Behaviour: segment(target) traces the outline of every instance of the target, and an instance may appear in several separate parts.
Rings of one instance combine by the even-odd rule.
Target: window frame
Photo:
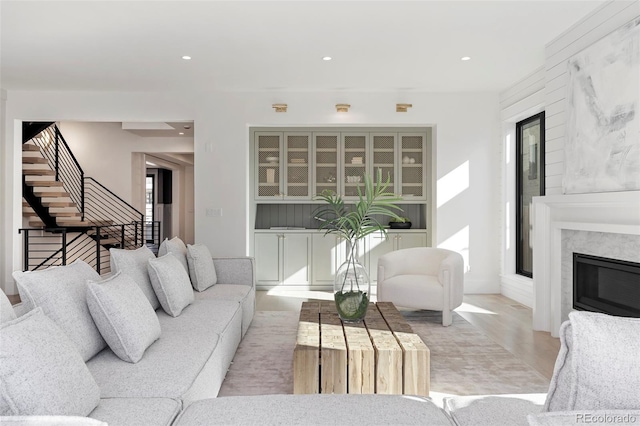
[[[545,110],[516,123],[516,195],[515,202],[516,212],[515,222],[516,226],[516,274],[524,276],[529,278],[533,278],[533,272],[524,270],[523,265],[522,235],[523,217],[522,204],[521,199],[523,194],[522,141],[523,127],[535,121],[540,120],[539,167],[539,196],[545,195],[545,132]]]

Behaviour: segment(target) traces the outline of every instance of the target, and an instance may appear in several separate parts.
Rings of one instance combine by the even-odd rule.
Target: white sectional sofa
[[[555,425],[603,422],[610,424],[640,424],[640,337],[640,320],[587,313],[573,313],[561,331],[561,348],[548,395],[492,395],[446,398],[443,410],[427,398],[412,396],[372,395],[273,395],[217,398],[220,387],[238,346],[251,323],[255,310],[255,280],[253,259],[248,258],[213,259],[217,283],[201,291],[191,291],[188,303],[177,316],[168,315],[162,306],[154,311],[160,326],[159,338],[149,345],[136,363],[124,361],[108,345],[91,356],[75,349],[76,334],[86,332],[83,324],[69,322],[35,294],[39,292],[67,310],[73,310],[73,304],[82,305],[82,299],[63,296],[64,291],[47,287],[38,288],[33,282],[49,283],[43,276],[58,274],[70,282],[83,280],[82,267],[75,264],[39,274],[17,275],[22,298],[36,300],[12,308],[4,294],[0,295],[0,424],[75,425],[160,425],[191,426],[221,424],[405,424],[475,426]]]

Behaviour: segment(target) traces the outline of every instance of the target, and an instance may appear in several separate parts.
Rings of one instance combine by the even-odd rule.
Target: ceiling
[[[122,129],[138,136],[143,137],[185,137],[194,138],[194,121],[182,121],[180,122],[122,122]]]
[[[175,91],[181,92],[224,91],[427,91],[431,92],[494,91],[506,88],[544,64],[544,46],[604,2],[575,0],[429,1],[115,1],[4,1],[0,1],[0,85],[8,90]],[[471,61],[460,61],[462,56],[471,56]],[[192,56],[190,61],[181,60],[182,55]],[[332,56],[332,61],[322,61],[323,56]]]

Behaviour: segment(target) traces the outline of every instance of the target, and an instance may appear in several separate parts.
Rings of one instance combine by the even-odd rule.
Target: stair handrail
[[[140,212],[140,211],[130,204],[124,200],[119,196],[102,184],[92,177],[85,177],[84,180],[90,180],[96,183],[99,187],[107,192],[111,195],[118,199],[118,200],[132,210],[137,214],[144,220],[144,214]]]

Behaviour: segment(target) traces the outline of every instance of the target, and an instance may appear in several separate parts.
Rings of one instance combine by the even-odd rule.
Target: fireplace
[[[573,260],[573,305],[575,309],[606,313],[612,315],[628,317],[640,317],[640,263],[631,262],[577,253],[573,253]]]

